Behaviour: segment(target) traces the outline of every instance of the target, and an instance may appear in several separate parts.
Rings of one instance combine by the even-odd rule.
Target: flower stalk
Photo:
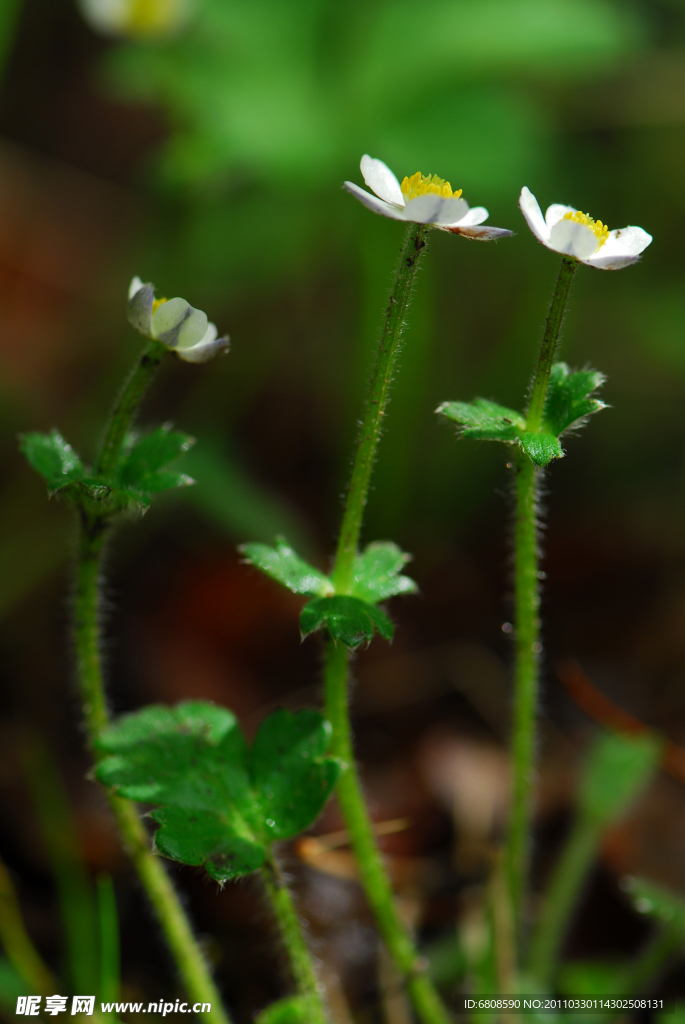
[[[332,579],[337,594],[349,594],[351,589],[353,566],[357,551],[369,486],[400,343],[414,281],[420,258],[425,249],[430,228],[425,225],[415,224],[408,229],[403,246],[396,280],[389,301],[379,345],[376,365],[363,418],[338,542]]]
[[[515,640],[514,713],[512,747],[512,793],[506,857],[511,898],[516,922],[520,927],[528,877],[532,812],[532,791],[536,741],[535,728],[539,680],[540,627],[539,612],[540,605],[538,528],[537,513],[541,471],[521,449],[516,458],[516,506],[514,540],[515,586]],[[545,328],[532,385],[526,424],[526,432],[539,433],[543,424],[544,407],[570,287],[578,264],[573,257],[563,257]]]
[[[325,656],[325,713],[332,727],[331,753],[346,765],[337,787],[337,793],[367,898],[377,920],[381,934],[398,972],[403,978],[416,1014],[424,1024],[448,1024],[450,1018],[425,970],[425,965],[399,915],[393,896],[392,887],[379,850],[363,795],[354,755],[348,700],[349,680],[349,653],[344,644],[328,639]],[[336,594],[348,595],[352,588],[354,567],[372,472],[414,280],[430,227],[423,224],[413,224],[407,230],[396,279],[388,304],[373,377],[363,418],[338,543],[332,579]]]
[[[280,935],[287,952],[293,977],[299,996],[306,1001],[308,1009],[308,1023],[313,1024],[327,1024],[328,1016],[322,997],[321,984],[297,914],[289,888],[276,859],[272,855],[261,869],[261,877],[270,903],[279,927]]]
[[[101,475],[106,478],[111,477],[116,467],[127,432],[142,398],[150,385],[168,350],[166,346],[158,341],[151,341],[145,349],[129,377],[114,408],[95,468],[96,475]]]
[[[365,802],[355,761],[347,695],[349,684],[349,652],[344,645],[329,639],[326,646],[325,673],[325,695],[326,715],[332,727],[331,753],[342,761],[346,767],[338,783],[336,791],[358,866],[366,895],[396,969],[405,981],[408,994],[417,1015],[424,1024],[448,1024],[450,1019],[431,981],[426,974],[426,967],[400,917],[395,903],[391,884],[381,856]]]
[[[206,1016],[215,1024],[230,1024],[213,981],[174,887],[160,859],[151,850],[148,835],[134,805],[108,791],[107,797],[126,847],[157,916],[181,977],[193,1002],[212,1004],[211,1012]],[[74,621],[77,668],[86,727],[90,746],[95,752],[97,741],[109,724],[100,647],[99,598],[102,555],[109,528],[107,515],[82,511],[81,516],[75,584]],[[112,477],[125,437],[139,403],[160,364],[166,348],[155,340],[144,350],[113,411],[97,464],[99,473]]]

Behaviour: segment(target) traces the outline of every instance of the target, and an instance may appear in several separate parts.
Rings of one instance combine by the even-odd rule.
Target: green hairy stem
[[[96,462],[95,474],[106,478],[111,476],[117,464],[125,438],[139,404],[169,349],[159,341],[151,341],[141,355],[139,360],[128,379],[114,408],[100,454]]]
[[[298,994],[306,1000],[309,1012],[308,1024],[327,1024],[328,1017],[322,997],[322,989],[288,886],[276,861],[272,856],[262,868],[261,874],[265,889],[278,924],[281,938],[287,951],[293,976]]]
[[[326,715],[332,726],[331,753],[343,760],[345,768],[337,786],[337,794],[359,868],[363,886],[396,969],[403,978],[416,1013],[424,1024],[448,1024],[450,1018],[425,970],[425,966],[397,911],[390,882],[380,854],[364,799],[353,752],[348,702],[349,676],[349,655],[344,645],[329,640],[326,647],[325,666],[325,695]],[[336,594],[349,594],[352,586],[354,560],[356,556],[370,481],[415,276],[429,230],[426,225],[411,225],[406,234],[397,275],[387,308],[375,368],[363,417],[339,539],[332,578]]]
[[[108,799],[126,847],[157,916],[181,977],[193,1002],[212,1004],[211,1013],[205,1015],[215,1024],[230,1024],[213,981],[176,892],[160,859],[151,850],[148,835],[133,804],[109,792]],[[93,748],[109,722],[100,649],[99,590],[103,549],[109,525],[103,518],[83,513],[81,519],[75,584],[74,625],[78,674],[88,738]],[[166,349],[154,341],[144,352],[116,404],[97,464],[98,470],[104,475],[112,475],[137,406],[160,363]]]
[[[393,896],[392,887],[379,850],[364,798],[354,758],[348,703],[349,653],[343,644],[328,640],[326,650],[325,693],[326,716],[332,727],[331,753],[342,761],[346,767],[338,783],[337,796],[348,829],[367,898],[377,920],[382,937],[389,951],[396,969],[404,979],[415,1011],[423,1024],[448,1024],[450,1019],[431,981],[426,974],[426,966],[400,918]]]
[[[572,257],[563,257],[554,293],[551,302],[532,386],[526,422],[526,430],[530,432],[538,432],[541,427],[550,376],[555,359],[561,327],[570,289],[578,264]]]
[[[540,619],[539,556],[537,529],[537,503],[541,471],[522,450],[516,458],[516,507],[514,541],[515,581],[515,656],[512,755],[512,795],[506,857],[512,904],[516,921],[521,924],[529,868],[533,773],[535,764],[536,712],[538,696]],[[542,425],[545,401],[565,309],[573,276],[578,265],[575,259],[563,257],[547,320],[532,386],[525,431],[539,432]]]
[[[363,418],[337,547],[333,580],[337,594],[349,594],[351,589],[353,566],[357,551],[369,486],[400,343],[413,285],[421,256],[425,249],[429,227],[425,225],[411,225],[406,234],[396,279],[388,304],[375,367]]]

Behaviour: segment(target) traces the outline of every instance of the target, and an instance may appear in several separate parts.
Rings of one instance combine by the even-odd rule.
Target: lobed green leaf
[[[91,514],[106,516],[128,509],[145,510],[149,505],[153,493],[194,483],[186,474],[165,470],[165,466],[189,448],[194,440],[187,435],[171,431],[167,426],[159,428],[134,444],[123,456],[113,480],[91,475],[83,465],[79,457],[55,429],[48,434],[32,433],[21,436],[21,448],[30,464],[46,479],[50,493],[63,492],[78,507]]]
[[[150,495],[164,490],[192,484],[194,480],[182,473],[166,471],[169,465],[191,448],[195,441],[190,435],[171,430],[169,425],[163,425],[135,442],[123,456],[116,471],[116,481],[122,488]]]
[[[543,467],[554,459],[563,457],[564,452],[556,435],[544,433],[525,432],[520,435],[519,442],[520,446],[536,465]]]
[[[278,537],[274,547],[261,543],[250,543],[242,545],[239,550],[245,555],[246,561],[295,593],[317,596],[333,595],[333,586],[328,577],[299,557],[284,538]]]
[[[103,757],[96,770],[97,777],[125,798],[156,805],[150,817],[160,826],[155,835],[156,846],[164,855],[191,865],[203,865],[211,876],[220,882],[252,872],[263,864],[270,841],[291,837],[310,825],[320,812],[338,779],[340,764],[324,756],[329,740],[329,725],[317,711],[277,711],[263,722],[250,752],[236,718],[230,710],[202,701],[186,701],[174,707],[154,705],[120,719],[98,740],[98,751]]]
[[[333,640],[340,640],[352,650],[365,642],[370,642],[376,630],[385,640],[391,640],[394,632],[392,624],[386,615],[374,605],[356,597],[337,595],[338,596],[316,598],[304,606],[300,618],[300,627],[304,637],[319,629],[326,628]]]
[[[590,415],[607,407],[604,402],[590,397],[604,382],[606,378],[599,371],[587,370],[571,372],[567,364],[560,362],[553,365],[544,410],[543,429],[558,436]]]
[[[516,411],[483,399],[477,399],[471,403],[454,402],[442,404],[437,411],[458,423],[465,438],[517,442],[536,465],[543,467],[556,458],[561,458],[564,454],[558,438],[563,432],[580,423],[588,416],[605,408],[606,404],[590,396],[606,380],[600,372],[589,370],[571,372],[566,364],[559,362],[552,367],[541,432],[526,432],[525,418]]]
[[[416,584],[409,576],[397,575],[412,557],[391,542],[373,542],[367,546],[363,552],[356,557],[353,570],[352,596],[373,604],[399,594],[416,593],[418,589]]]
[[[663,747],[663,741],[651,733],[629,736],[616,733],[602,733],[590,752],[580,784],[579,801],[581,811],[598,822],[608,823],[621,817],[648,782],[656,769]]]
[[[80,480],[84,474],[84,468],[78,455],[54,428],[49,434],[36,432],[20,435],[20,447],[30,465],[47,481],[50,492],[55,493],[70,483]]]
[[[453,402],[443,403],[437,411],[460,425],[462,436],[466,438],[488,440],[497,440],[511,443],[516,441],[521,431],[525,431],[525,420],[519,412],[485,399],[478,398],[473,403]]]

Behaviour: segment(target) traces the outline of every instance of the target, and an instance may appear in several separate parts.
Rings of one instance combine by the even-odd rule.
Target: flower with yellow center
[[[123,36],[134,39],[141,38],[145,39],[164,38],[175,34],[189,21],[198,0],[78,0],[85,18],[92,28],[107,35]]]
[[[364,205],[372,211],[396,220],[424,224],[474,239],[489,240],[511,235],[510,230],[483,226],[489,212],[483,207],[471,208],[461,196],[461,189],[453,191],[449,182],[434,175],[423,176],[419,171],[410,177],[405,177],[401,185],[391,170],[381,161],[366,155],[361,159],[361,169],[365,182],[375,195],[347,180],[343,186]]]
[[[447,198],[461,198],[462,190],[452,191],[450,183],[434,175],[423,176],[419,171],[412,176],[403,178],[400,188],[406,202],[422,195],[431,194]]]
[[[606,270],[620,269],[637,261],[643,251],[652,242],[652,236],[639,227],[633,226],[609,231],[607,225],[574,208],[560,204],[552,204],[547,210],[544,219],[537,200],[525,186],[521,192],[519,205],[533,234],[549,249],[574,258],[587,265]]]
[[[604,245],[609,236],[609,231],[608,226],[599,221],[594,220],[590,215],[577,211],[568,211],[563,216],[562,220],[569,220],[583,225],[587,227],[593,232],[597,239],[598,250]]]
[[[217,354],[228,350],[229,342],[228,336],[219,338],[216,326],[209,322],[205,313],[192,307],[187,301],[181,298],[155,299],[153,286],[142,282],[139,277],[134,277],[129,288],[128,317],[130,323],[144,336],[161,342],[174,351],[181,359],[191,362],[206,362]]]

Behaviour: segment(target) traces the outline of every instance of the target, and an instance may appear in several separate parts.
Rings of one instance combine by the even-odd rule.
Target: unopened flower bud
[[[144,336],[159,341],[174,351],[181,359],[191,362],[205,362],[229,348],[229,336],[218,337],[217,327],[208,321],[207,315],[203,311],[193,308],[186,300],[179,297],[169,299],[155,299],[153,285],[144,282],[138,277],[134,277],[129,288],[128,319],[132,326]]]

